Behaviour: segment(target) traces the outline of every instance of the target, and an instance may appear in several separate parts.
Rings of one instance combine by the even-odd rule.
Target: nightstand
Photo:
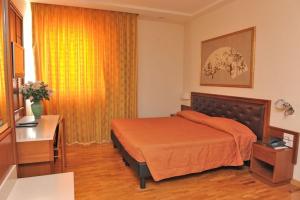
[[[262,143],[258,142],[253,144],[253,146],[250,167],[250,171],[272,184],[279,184],[288,182],[292,179],[293,173],[293,164],[292,162],[293,150],[289,148],[276,150]]]

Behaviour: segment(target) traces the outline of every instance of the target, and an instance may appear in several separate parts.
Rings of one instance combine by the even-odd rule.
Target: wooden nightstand
[[[251,155],[250,171],[259,176],[268,182],[272,184],[277,184],[286,183],[290,181],[293,175],[293,165],[292,160],[293,154],[293,150],[289,148],[285,149],[276,150],[270,147],[265,144],[257,142],[253,144],[252,156]]]

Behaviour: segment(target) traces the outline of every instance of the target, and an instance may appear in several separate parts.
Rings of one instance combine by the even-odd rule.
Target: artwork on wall
[[[200,85],[207,86],[239,87],[252,88],[253,86],[254,53],[255,33],[255,26],[247,29],[242,30],[214,38],[202,42],[201,51],[201,78]]]

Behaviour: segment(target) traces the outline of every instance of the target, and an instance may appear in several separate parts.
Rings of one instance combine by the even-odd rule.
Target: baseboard
[[[9,195],[16,182],[17,178],[17,172],[16,165],[13,165],[10,169],[5,178],[0,186],[0,199],[3,200],[7,199],[7,198]]]
[[[291,184],[295,186],[300,187],[300,181],[293,179],[292,181],[291,179]]]

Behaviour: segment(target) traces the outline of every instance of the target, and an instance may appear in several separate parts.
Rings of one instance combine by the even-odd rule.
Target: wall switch
[[[288,140],[293,141],[294,139],[294,135],[286,133],[285,132],[283,138]]]
[[[291,141],[284,141],[286,142],[285,146],[287,146],[291,148],[293,147],[293,142]]]
[[[283,140],[286,144],[285,145],[292,148],[293,146],[294,139],[294,135],[286,133],[284,133],[283,138]]]

